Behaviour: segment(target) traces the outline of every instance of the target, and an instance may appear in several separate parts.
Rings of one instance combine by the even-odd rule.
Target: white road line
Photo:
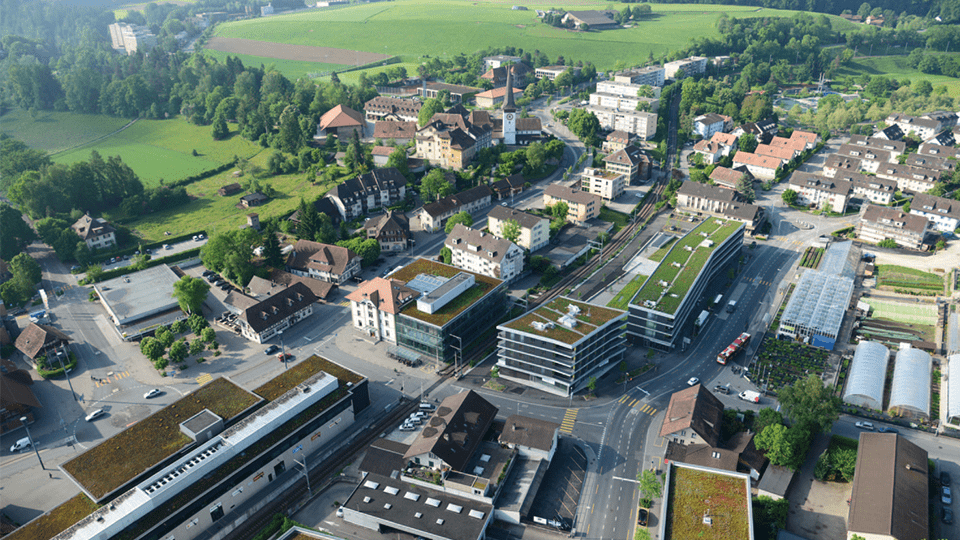
[[[639,482],[635,479],[626,478],[615,476],[611,477],[616,480],[626,481],[629,482],[637,483]]]

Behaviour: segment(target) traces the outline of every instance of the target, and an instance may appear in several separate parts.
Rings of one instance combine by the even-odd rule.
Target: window
[[[211,518],[213,522],[215,522],[222,518],[224,515],[221,502],[216,505],[210,509]]]
[[[281,475],[285,470],[285,463],[282,461],[280,462],[274,466],[274,471],[277,476]]]

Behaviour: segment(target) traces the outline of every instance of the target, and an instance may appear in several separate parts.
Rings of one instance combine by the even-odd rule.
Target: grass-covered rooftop
[[[92,501],[82,492],[72,498],[5,537],[6,540],[49,540],[75,524],[82,519],[94,512],[99,506]]]
[[[549,303],[503,325],[508,328],[556,340],[571,345],[579,341],[611,320],[624,315],[623,311],[616,310],[583,302],[578,302],[565,297],[558,297]],[[575,305],[581,310],[575,317],[578,322],[577,326],[572,329],[561,324],[557,321],[568,312],[569,305]],[[533,327],[532,322],[553,323],[553,327],[545,330],[539,330]]]
[[[684,467],[672,466],[669,491],[666,503],[666,532],[663,540],[745,540],[750,538],[750,516],[748,506],[751,502],[746,479]],[[708,513],[713,523],[704,524],[704,515]]]
[[[656,303],[653,309],[672,315],[677,309],[714,251],[733,234],[743,226],[741,222],[723,220],[718,218],[708,218],[681,239],[674,243],[655,271],[637,293],[630,304],[646,307],[645,302],[650,301]]]
[[[479,300],[502,283],[500,280],[437,262],[420,258],[392,274],[389,278],[399,280],[406,283],[414,279],[417,275],[426,274],[447,278],[451,278],[462,272],[472,274],[475,278],[475,285],[450,302],[433,314],[428,314],[419,310],[416,302],[411,302],[402,310],[401,314],[441,327]]]
[[[313,355],[293,367],[283,372],[255,390],[254,393],[269,401],[273,401],[321,371],[336,377],[340,382],[342,387],[346,383],[356,384],[361,381],[363,377],[341,366],[316,355]]]
[[[99,500],[189,444],[192,440],[180,431],[179,424],[206,408],[221,417],[225,422],[260,401],[258,397],[223,378],[218,378],[65,463],[62,467],[95,498]]]

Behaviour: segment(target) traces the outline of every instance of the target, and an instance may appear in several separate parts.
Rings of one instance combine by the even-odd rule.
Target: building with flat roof
[[[860,435],[847,524],[847,539],[856,534],[872,539],[899,540],[922,540],[929,537],[929,477],[927,452],[908,440],[894,433],[862,432]]]
[[[596,168],[585,168],[581,176],[581,189],[586,192],[599,196],[605,201],[611,201],[616,199],[623,195],[628,181],[626,176],[612,171]]]
[[[637,344],[663,350],[672,350],[686,331],[694,306],[710,281],[740,255],[745,227],[744,223],[716,218],[708,218],[673,244],[666,255],[630,301],[627,331],[631,339]]]
[[[754,540],[751,494],[751,478],[745,474],[704,466],[671,461],[666,468],[663,499],[664,508],[660,520],[658,538],[665,540],[688,540],[694,538],[702,540],[718,540],[731,538]]]
[[[666,79],[674,79],[682,77],[688,77],[705,73],[706,67],[708,62],[708,58],[694,56],[670,62],[664,64],[665,76]]]
[[[164,264],[94,284],[94,288],[102,304],[119,332],[124,339],[131,339],[150,331],[161,325],[170,323],[188,317],[180,308],[177,300],[172,296],[174,284],[180,279],[170,267]]]
[[[621,361],[626,349],[625,328],[626,312],[560,297],[521,316],[498,326],[499,337],[497,367],[502,378],[557,395],[570,396],[586,388],[591,378],[601,376]]]
[[[627,82],[633,84],[661,87],[665,84],[665,71],[663,67],[655,65],[639,68],[635,68],[619,72],[614,75],[614,81],[619,82]]]
[[[584,108],[596,116],[602,128],[608,130],[618,130],[637,135],[642,140],[647,140],[655,136],[658,117],[656,113],[641,111],[629,108],[611,107],[591,104]]]
[[[435,361],[439,363],[451,363],[463,357],[464,348],[472,341],[471,336],[477,336],[496,323],[506,308],[504,281],[437,262],[421,258],[391,273],[389,277],[420,293],[418,299],[402,308],[396,319],[397,344],[423,361]]]

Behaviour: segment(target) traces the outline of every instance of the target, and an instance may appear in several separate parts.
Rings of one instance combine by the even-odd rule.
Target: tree
[[[86,267],[86,276],[89,282],[95,283],[101,281],[104,275],[104,271],[101,265],[97,264],[93,264]]]
[[[223,115],[216,115],[213,122],[212,133],[213,139],[218,141],[226,138],[229,134],[229,128],[226,120]]]
[[[736,187],[736,191],[742,195],[747,202],[753,203],[755,199],[755,193],[752,178],[745,174],[739,178]]]
[[[202,305],[207,296],[210,286],[204,279],[185,276],[174,283],[174,289],[172,296],[178,300],[179,305],[183,311],[193,314],[198,314],[202,313]]]
[[[597,146],[599,142],[596,134],[600,129],[600,124],[598,118],[591,112],[584,109],[575,108],[570,114],[567,124],[568,128],[582,141],[588,145]]]
[[[165,346],[157,338],[148,336],[141,341],[140,348],[142,354],[148,358],[151,362],[155,362],[161,358],[165,351]]]
[[[796,203],[798,197],[798,193],[792,189],[788,189],[783,192],[781,197],[785,204],[792,206]]]
[[[825,386],[822,381],[817,375],[811,374],[807,378],[799,380],[792,385],[784,387],[778,392],[778,398],[787,417],[797,424],[812,432],[817,431],[828,432],[833,422],[837,420],[839,415],[840,399],[834,392],[832,387]]]
[[[595,392],[597,384],[597,378],[594,376],[589,379],[587,386],[590,392]]]
[[[802,465],[808,444],[809,433],[800,426],[794,426],[789,428],[782,424],[771,424],[755,437],[755,444],[758,449],[764,450],[766,456],[772,464],[787,467],[797,471]]]
[[[284,263],[283,257],[277,234],[268,231],[264,242],[263,251],[263,256],[266,263],[275,268],[281,268]]]
[[[346,240],[337,242],[336,245],[349,249],[355,253],[363,259],[361,265],[365,267],[375,263],[381,252],[381,249],[378,241],[374,238],[366,239],[362,237],[356,237]]]
[[[418,123],[419,127],[423,127],[432,119],[434,115],[444,110],[442,102],[436,98],[428,98],[423,104],[418,115]]]
[[[187,320],[187,324],[191,330],[194,334],[199,335],[208,326],[207,322],[201,314],[197,313],[192,313]]]
[[[199,339],[197,339],[191,342],[189,350],[191,355],[196,355],[200,353],[205,349],[205,345],[203,341]]]
[[[453,188],[446,179],[442,169],[433,169],[424,176],[421,182],[421,195],[424,202],[432,202],[440,198],[453,193]]]
[[[663,492],[663,484],[654,471],[646,469],[638,473],[637,476],[641,498],[651,500],[661,497]]]
[[[445,232],[449,235],[453,230],[457,224],[462,224],[467,227],[470,227],[473,223],[473,219],[470,213],[466,211],[461,211],[448,219],[447,223],[445,227]]]
[[[760,410],[756,420],[755,420],[753,428],[755,433],[761,433],[765,427],[769,425],[783,423],[783,418],[780,412],[768,407],[767,407]]]
[[[402,175],[406,176],[409,174],[408,159],[407,153],[405,147],[398,147],[392,151],[388,158],[387,165],[385,166],[396,168]]]
[[[155,338],[166,348],[171,346],[175,339],[173,333],[169,329],[165,327],[161,327],[155,331]]]
[[[516,243],[521,233],[521,229],[518,221],[513,219],[508,219],[501,222],[501,235],[506,239],[512,242]]]
[[[525,173],[529,176],[535,175],[542,172],[547,156],[547,149],[541,142],[534,142],[527,146],[525,153],[526,164]]]
[[[569,205],[563,201],[559,201],[554,204],[547,207],[550,213],[553,215],[554,219],[561,221],[565,220],[568,214],[569,210]]]
[[[202,336],[203,341],[209,343],[213,342],[216,338],[216,333],[214,329],[210,327],[203,329]]]
[[[293,154],[296,154],[306,142],[306,137],[302,130],[299,120],[299,113],[295,106],[289,104],[283,111],[279,118],[279,131],[277,137],[277,147],[282,151]]]
[[[11,260],[9,266],[9,270],[12,275],[14,280],[21,280],[26,284],[34,285],[40,282],[42,278],[42,271],[38,262],[26,253],[20,253]]]
[[[753,514],[754,528],[757,540],[772,540],[776,539],[780,530],[786,528],[786,522],[789,511],[789,501],[786,499],[781,499],[775,500],[770,497],[761,495],[753,500]]]
[[[938,252],[941,251],[946,248],[946,244],[945,239],[941,238],[936,242],[935,246],[935,250]]]
[[[168,354],[170,361],[174,363],[182,363],[186,358],[188,351],[185,340],[181,339],[174,342],[170,347]]]
[[[886,238],[877,243],[878,247],[891,249],[895,249],[899,247],[898,243],[894,239],[890,238]]]
[[[448,265],[452,263],[452,252],[449,247],[444,246],[440,251],[440,255],[444,263]]]
[[[22,252],[27,245],[36,238],[36,234],[24,220],[22,214],[8,204],[0,204],[0,232],[2,230],[3,240],[0,244],[0,259],[7,261],[11,261],[17,254]]]
[[[738,146],[740,150],[745,152],[750,153],[754,152],[758,145],[758,142],[755,135],[751,133],[746,133],[741,136],[738,141]]]
[[[248,283],[254,272],[251,261],[253,248],[261,243],[258,233],[254,229],[246,228],[232,231],[227,231],[211,237],[207,243],[201,248],[201,259],[206,267],[217,272],[223,272],[227,278],[236,283],[243,284]]]

